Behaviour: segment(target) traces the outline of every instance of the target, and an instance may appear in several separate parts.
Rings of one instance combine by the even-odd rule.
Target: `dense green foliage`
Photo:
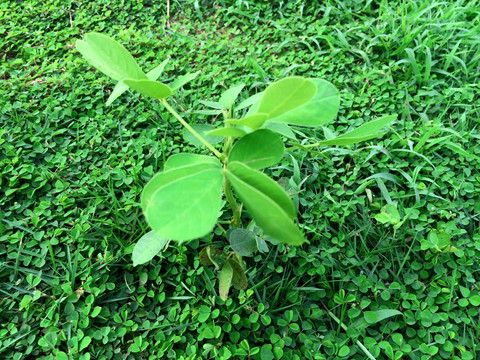
[[[311,7],[307,1],[170,1],[170,19],[164,1],[7,1],[0,2],[0,190],[0,357],[8,359],[189,359],[206,358],[301,359],[397,359],[402,358],[423,359],[475,359],[479,350],[480,171],[479,122],[479,5],[477,1],[418,2],[327,2]],[[104,106],[113,88],[108,78],[93,70],[74,50],[74,41],[89,31],[106,32],[125,44],[146,72],[170,56],[164,72],[172,79],[188,72],[201,71],[197,78],[174,95],[178,109],[197,109],[186,114],[192,122],[219,125],[218,111],[200,99],[218,99],[225,89],[237,83],[249,84],[239,94],[244,99],[265,89],[272,81],[294,75],[326,79],[339,88],[342,97],[338,121],[319,132],[299,126],[285,137],[307,137],[313,143],[342,134],[385,114],[399,113],[398,120],[381,140],[368,140],[360,146],[288,149],[280,164],[268,171],[292,195],[299,212],[299,222],[309,243],[297,248],[267,243],[270,251],[247,258],[248,290],[235,292],[225,303],[218,295],[216,269],[200,265],[199,252],[208,243],[224,247],[223,228],[215,228],[216,237],[171,246],[151,263],[133,268],[130,256],[135,242],[148,231],[139,206],[141,189],[171,154],[193,150],[163,107],[128,92],[116,100],[116,107]]]

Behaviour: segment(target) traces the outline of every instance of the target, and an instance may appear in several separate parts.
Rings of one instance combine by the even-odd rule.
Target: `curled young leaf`
[[[205,247],[199,252],[200,262],[205,266],[209,266],[214,265],[217,270],[221,268],[225,261],[222,251],[215,246],[214,245],[210,245]]]
[[[232,282],[233,286],[237,289],[241,289],[243,290],[247,288],[247,279],[244,268],[241,264],[241,259],[235,258],[231,258],[226,262],[230,262],[233,271]]]
[[[219,293],[222,300],[227,301],[228,297],[229,290],[231,286],[233,278],[233,268],[230,261],[227,261],[223,266],[219,276]]]

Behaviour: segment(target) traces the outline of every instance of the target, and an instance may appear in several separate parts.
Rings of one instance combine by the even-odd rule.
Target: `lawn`
[[[0,359],[179,359],[293,359],[477,359],[480,353],[480,18],[479,1],[259,1],[23,0],[2,0],[0,10]],[[181,127],[161,103],[128,91],[109,106],[105,104],[116,84],[94,68],[75,49],[76,41],[89,32],[105,33],[125,46],[146,72],[168,59],[160,81],[167,83],[187,73],[200,73],[176,92],[171,103],[192,124],[222,125],[222,117],[212,106],[227,89],[243,84],[237,103],[265,90],[269,84],[289,76],[326,79],[339,90],[341,99],[337,120],[318,128],[292,126],[284,138],[288,148],[280,162],[264,171],[289,193],[298,211],[298,223],[309,242],[297,247],[267,240],[264,249],[242,259],[247,278],[246,290],[231,289],[226,301],[219,291],[219,270],[201,263],[200,251],[210,244],[229,252],[231,246],[225,237],[232,214],[225,205],[218,224],[210,235],[184,243],[172,242],[150,261],[135,267],[131,255],[137,241],[150,231],[139,204],[143,187],[172,155],[184,152],[211,154],[207,148],[193,146]],[[330,139],[383,116],[397,114],[397,119],[386,127],[384,135],[355,145],[310,147],[304,145]],[[242,218],[243,226],[249,224],[248,210]]]

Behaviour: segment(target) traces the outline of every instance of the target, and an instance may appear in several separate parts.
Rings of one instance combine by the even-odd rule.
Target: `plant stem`
[[[239,206],[234,197],[231,187],[230,183],[227,178],[228,177],[224,176],[224,190],[225,196],[232,210],[233,216],[232,225],[235,227],[239,227],[241,224],[241,211]]]
[[[171,114],[189,131],[211,151],[223,162],[225,158],[223,154],[222,154],[216,149],[205,139],[186,122],[168,103],[165,99],[161,99],[160,101]]]

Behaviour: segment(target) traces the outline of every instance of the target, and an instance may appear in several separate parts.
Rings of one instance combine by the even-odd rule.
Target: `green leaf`
[[[187,177],[197,173],[197,172],[214,167],[213,165],[204,164],[200,163],[201,164],[197,164],[189,166],[184,166],[180,168],[169,171],[160,172],[153,176],[143,189],[141,196],[141,205],[142,209],[145,209],[157,188],[175,180],[182,177]]]
[[[230,119],[226,120],[226,124],[241,125],[246,126],[254,130],[258,129],[264,125],[268,118],[268,114],[260,113],[258,113],[253,115],[245,117],[241,119]]]
[[[369,311],[365,311],[364,317],[351,324],[349,327],[353,329],[358,329],[356,330],[362,329],[379,322],[391,317],[403,314],[400,311],[392,309],[381,309],[383,310]]]
[[[198,317],[198,321],[201,323],[205,322],[207,321],[211,314],[211,308],[205,305],[201,305],[199,309]]]
[[[445,231],[441,230],[440,231],[436,230],[431,230],[428,235],[428,239],[431,246],[435,251],[444,253],[451,252],[457,252],[458,250],[457,248],[451,245],[451,235]]]
[[[263,92],[262,92],[255,94],[244,100],[233,110],[238,111],[253,105],[254,104],[258,103],[262,96],[263,96]]]
[[[141,199],[142,208],[148,223],[158,236],[173,240],[182,241],[190,240],[204,236],[212,230],[216,222],[221,204],[222,186],[223,176],[220,168],[212,164],[201,163],[189,166],[185,166],[160,173],[153,177],[144,189]]]
[[[200,103],[210,108],[216,109],[217,110],[223,110],[224,107],[223,106],[221,103],[212,101],[204,100],[199,100],[199,104]],[[220,114],[221,111],[219,111]]]
[[[231,261],[227,261],[223,266],[219,276],[219,294],[222,300],[227,301],[228,297],[229,290],[231,286],[233,277],[233,269],[231,265]]]
[[[338,90],[330,83],[324,80],[316,79],[306,79],[299,77],[290,77],[274,83],[267,88],[261,100],[257,111],[260,113],[268,113],[271,121],[304,126],[317,126],[325,124],[333,120],[336,116],[339,108],[340,100]]]
[[[260,129],[246,135],[234,144],[229,156],[229,161],[239,161],[253,168],[258,169],[269,167],[277,163],[282,159],[285,149],[282,141],[279,136],[270,130]]]
[[[338,356],[342,357],[346,357],[349,353],[350,352],[350,348],[346,345],[345,345],[341,347],[338,352]]]
[[[126,85],[132,89],[137,91],[143,95],[149,97],[156,99],[161,99],[169,96],[172,94],[172,90],[166,85],[160,82],[146,79],[139,80],[131,79],[124,79],[123,81]]]
[[[369,122],[353,130],[342,135],[332,139],[319,142],[319,145],[351,145],[360,142],[368,140],[381,136],[385,134],[385,132],[379,132],[383,129],[390,123],[396,119],[397,115],[388,115],[375,120]]]
[[[392,204],[387,204],[382,208],[381,213],[375,215],[375,219],[381,223],[384,224],[391,223],[389,224],[395,225],[399,223],[401,219],[398,211],[394,205]]]
[[[264,344],[261,349],[260,356],[261,359],[264,360],[272,360],[274,359],[274,355],[272,351],[272,345],[270,344]]]
[[[200,134],[208,142],[213,145],[219,143],[223,140],[223,136],[211,136],[207,135],[208,132],[215,129],[215,127],[211,125],[207,124],[192,124],[192,128]],[[205,145],[200,141],[191,133],[186,129],[183,136],[186,141],[197,147],[201,147]]]
[[[99,33],[89,33],[84,36],[84,40],[76,40],[76,48],[83,56],[86,60],[100,71],[115,80],[120,81],[126,78],[137,79],[148,79],[133,57],[121,44],[107,36]]]
[[[132,255],[133,265],[135,266],[146,263],[152,259],[164,248],[168,241],[168,239],[160,237],[152,231],[150,231],[141,237],[135,246],[133,250]]]
[[[257,249],[257,242],[255,233],[249,230],[238,228],[232,231],[229,236],[230,245],[234,251],[242,256],[248,256],[246,257],[252,256]]]
[[[166,162],[164,167],[164,171],[166,171],[181,167],[193,165],[198,164],[211,164],[220,167],[221,165],[218,159],[214,157],[205,155],[194,154],[190,153],[178,153],[180,154],[175,154],[169,157]]]
[[[223,109],[228,110],[234,103],[236,99],[244,87],[246,85],[243,84],[230,88],[224,92],[221,96],[218,103],[222,104],[223,108]]]
[[[295,140],[297,139],[294,133],[288,125],[284,123],[281,123],[268,121],[266,124],[264,124],[263,128],[271,130],[279,134],[291,139]]]
[[[149,80],[156,81],[163,72],[165,67],[167,64],[169,60],[170,59],[166,59],[160,64],[156,67],[148,72],[146,75]]]
[[[295,213],[294,205],[291,200],[282,188],[275,182],[267,176],[239,162],[229,162],[226,174],[233,187],[249,212],[257,224],[262,228],[265,233],[282,242],[292,245],[300,245],[306,241],[302,233],[294,223]]]
[[[259,251],[259,252],[263,253],[267,253],[269,250],[268,246],[266,242],[262,237],[258,236],[256,236],[257,247]]]
[[[110,106],[113,102],[115,100],[120,96],[126,91],[130,88],[124,83],[125,82],[119,81],[115,86],[106,103],[106,106]]]
[[[468,299],[471,305],[476,307],[480,306],[480,295],[475,295],[473,296]]]
[[[258,110],[259,113],[268,113],[271,119],[277,117],[296,109],[312,100],[316,93],[317,89],[314,83],[307,79],[300,77],[288,77],[273,83],[266,89],[262,98],[261,98]]]
[[[238,138],[243,137],[246,133],[245,131],[239,128],[233,127],[223,127],[225,128],[220,128],[207,132],[208,137],[209,136],[216,136],[231,137]]]
[[[65,352],[56,350],[55,357],[56,360],[68,360],[68,356]]]
[[[231,258],[226,262],[230,262],[233,272],[232,283],[235,288],[245,290],[247,287],[247,278],[244,270],[242,265],[241,264],[241,259],[240,262],[239,262],[233,258]]]
[[[365,311],[364,315],[364,319],[368,324],[372,324],[377,322],[377,316],[375,312],[371,311]]]
[[[201,71],[198,71],[194,73],[188,73],[179,77],[170,84],[169,87],[171,88],[172,92],[175,91],[186,84],[187,83],[193,80],[197,77],[200,72]]]
[[[115,100],[120,96],[127,90],[128,90],[128,86],[123,82],[119,81],[114,88],[106,103],[106,106],[110,106],[113,102]],[[147,78],[154,81],[158,79],[169,59],[166,59],[166,60],[146,74]]]

